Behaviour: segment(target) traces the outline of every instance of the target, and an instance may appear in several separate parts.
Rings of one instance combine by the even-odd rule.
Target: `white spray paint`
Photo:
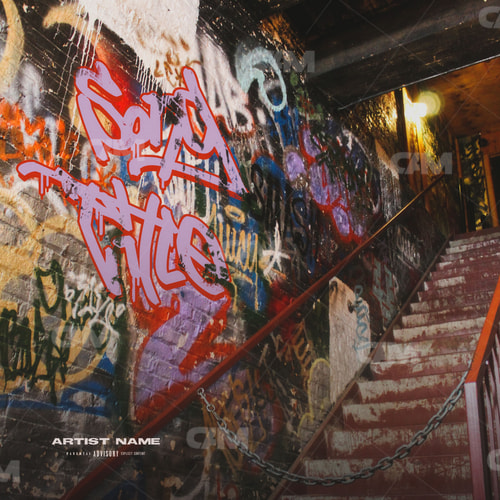
[[[89,17],[89,25],[93,26],[95,21],[98,20],[119,36],[134,50],[138,57],[138,81],[144,85],[144,90],[147,92],[154,80],[150,77],[162,66],[168,54],[175,52],[181,66],[188,65],[191,61],[199,59],[196,41],[196,32],[199,9],[199,0],[164,0],[160,2],[153,0],[89,0],[79,0],[79,4]],[[167,92],[172,90],[172,85],[165,76],[158,76],[155,81]]]
[[[200,47],[203,61],[204,91],[211,109],[216,116],[221,116],[225,119],[227,127],[232,131],[235,130],[242,133],[251,132],[254,128],[254,123],[252,115],[248,108],[248,95],[242,89],[239,83],[233,75],[228,59],[222,50],[216,45],[214,41],[207,36],[203,36],[200,41]]]

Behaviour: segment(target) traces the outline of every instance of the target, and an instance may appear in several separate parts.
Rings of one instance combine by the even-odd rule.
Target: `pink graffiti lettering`
[[[122,114],[118,108],[122,92],[113,80],[107,67],[98,60],[93,69],[80,68],[75,77],[78,107],[91,145],[97,159],[103,165],[109,161],[108,152],[119,155],[131,155],[128,164],[129,175],[134,180],[138,180],[141,174],[149,171],[157,173],[161,189],[165,190],[173,176],[178,176],[216,190],[224,189],[236,197],[247,191],[240,176],[235,159],[219,130],[216,120],[201,89],[195,72],[191,68],[183,67],[182,75],[186,86],[175,89],[172,94],[163,94],[161,98],[152,93],[142,94],[140,105],[132,105]],[[186,158],[190,155],[199,160],[217,159],[219,163],[220,173],[190,164]],[[162,144],[162,125],[166,117],[172,121],[163,154],[159,155]],[[102,124],[105,120],[110,122],[109,133]],[[157,155],[146,154],[152,149]]]
[[[94,180],[86,183],[78,180],[62,169],[45,166],[35,161],[25,161],[18,165],[17,169],[21,179],[39,178],[39,196],[43,197],[51,185],[60,186],[68,199],[79,211],[78,223],[84,239],[101,279],[112,296],[121,295],[122,289],[119,279],[118,261],[115,255],[114,247],[124,254],[131,279],[132,301],[137,302],[142,293],[147,302],[154,307],[160,305],[160,298],[155,283],[165,290],[181,286],[188,282],[197,290],[211,300],[217,300],[225,294],[224,284],[231,279],[218,239],[203,222],[194,216],[184,215],[177,225],[170,209],[162,204],[157,193],[150,193],[143,209],[130,203],[125,185],[118,177],[111,177],[111,186],[114,194],[105,193]],[[111,224],[121,231],[121,236],[114,238],[110,243],[103,246],[106,224]]]

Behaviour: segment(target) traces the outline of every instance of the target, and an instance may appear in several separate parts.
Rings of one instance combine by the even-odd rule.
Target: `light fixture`
[[[412,116],[415,118],[422,118],[426,116],[428,112],[428,108],[426,103],[424,102],[414,102],[416,103],[412,103]]]
[[[427,116],[432,116],[437,115],[440,111],[442,107],[442,100],[441,96],[437,93],[433,91],[424,91],[419,94],[417,101],[419,103],[425,104],[427,109]]]

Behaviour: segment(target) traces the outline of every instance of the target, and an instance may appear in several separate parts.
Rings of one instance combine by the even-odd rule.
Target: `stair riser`
[[[422,302],[417,302],[410,305],[410,314],[423,314],[433,312],[439,312],[445,310],[459,310],[465,306],[481,305],[485,304],[489,305],[493,296],[493,292],[491,291],[475,293],[460,296],[456,296]]]
[[[384,346],[385,360],[392,360],[415,359],[446,354],[452,354],[460,352],[471,352],[475,350],[479,334],[471,336],[459,337],[452,336],[445,338],[441,338],[433,341],[429,340],[424,340],[419,342],[407,343],[398,343],[388,344]]]
[[[406,401],[414,399],[421,399],[437,397],[447,397],[453,390],[456,386],[460,378],[460,375],[454,374],[444,374],[446,375],[426,376],[417,379],[413,378],[399,379],[401,380],[360,382],[357,383],[358,395],[361,403],[400,401]]]
[[[458,338],[479,333],[481,331],[485,318],[478,318],[453,322],[443,323],[413,327],[403,328],[394,328],[393,333],[393,338],[396,343],[407,343],[428,340],[437,340],[442,339],[444,343],[449,341],[449,337],[456,337]]]
[[[488,228],[490,229],[482,230],[480,234],[476,232],[472,233],[468,233],[461,235],[457,235],[457,237],[449,242],[449,247],[454,247],[461,246],[465,244],[469,244],[471,242],[476,242],[494,240],[498,240],[500,237],[500,232],[499,228]]]
[[[429,279],[431,281],[454,278],[455,277],[479,274],[491,271],[493,269],[500,269],[500,256],[496,259],[482,259],[474,265],[457,266],[453,266],[449,268],[434,271],[430,274]]]
[[[495,289],[495,286],[498,279],[498,274],[497,277],[485,280],[471,281],[467,283],[455,286],[442,288],[442,289],[431,289],[418,292],[418,297],[420,301],[426,301],[444,298],[451,298],[463,295],[467,295],[479,292],[490,292]]]
[[[343,409],[343,417],[346,428],[353,429],[365,429],[376,426],[379,427],[400,427],[403,421],[405,425],[425,425],[433,415],[434,415],[441,409],[441,404],[435,404],[425,400],[418,400],[422,402],[417,405],[405,402],[397,404],[385,403],[378,404],[352,405],[345,405]],[[466,421],[466,414],[464,404],[458,404],[446,417],[446,423],[462,423]]]
[[[482,254],[484,250],[485,251],[497,248],[500,244],[500,240],[498,238],[494,238],[486,241],[478,241],[464,242],[458,245],[450,245],[445,251],[445,255],[451,255],[459,253],[465,253],[474,252]]]
[[[377,428],[362,432],[354,432],[340,431],[330,428],[325,431],[325,439],[327,443],[327,456],[338,459],[345,458],[375,458],[379,459],[385,456],[392,456],[397,448],[402,445],[410,442],[415,433],[421,430],[419,425],[405,429],[397,429]],[[469,451],[467,428],[465,424],[444,424],[434,430],[424,443],[413,450],[412,456],[466,455]]]
[[[467,495],[472,489],[471,478],[456,479],[449,481],[440,480],[431,476],[419,479],[412,475],[409,477],[399,477],[395,481],[392,477],[386,478],[379,478],[383,472],[377,472],[377,479],[359,480],[350,485],[337,485],[333,487],[310,486],[304,489],[306,495],[318,496],[331,494],[333,492],[339,498],[344,500],[352,498],[352,495],[360,496],[363,500],[369,500],[373,497],[380,497],[384,500],[388,498],[385,494],[388,490],[393,495],[402,495],[401,498],[405,500],[426,500],[427,496],[438,491],[441,493],[437,498],[444,500],[448,497],[444,495],[449,495],[454,500],[456,498],[450,495],[460,494]],[[327,500],[331,500],[332,496],[326,496]],[[418,495],[412,495],[417,491]]]
[[[403,317],[401,321],[403,327],[413,327],[464,320],[475,318],[486,317],[489,307],[488,303],[475,306],[467,306],[451,310],[443,310],[439,312],[411,314]]]
[[[500,251],[496,250],[498,251],[487,255],[483,256],[476,254],[461,259],[447,260],[442,260],[436,264],[436,271],[441,271],[453,269],[455,268],[459,270],[464,267],[473,267],[477,265],[482,265],[483,262],[488,261],[498,261],[500,258]]]
[[[440,262],[445,262],[456,261],[462,259],[474,258],[481,257],[485,258],[493,255],[499,252],[498,244],[493,244],[488,247],[478,248],[470,248],[466,250],[450,252],[445,253],[440,256]]]
[[[463,460],[455,463],[445,460],[441,466],[438,460],[434,465],[431,458],[427,466],[417,467],[410,464],[407,460],[403,460],[385,471],[378,471],[372,478],[359,480],[349,485],[339,485],[329,488],[313,486],[307,488],[308,493],[317,495],[333,493],[337,496],[346,495],[346,499],[353,495],[360,495],[366,498],[370,495],[384,494],[390,491],[392,495],[410,495],[418,492],[421,499],[425,493],[434,494],[438,492],[444,494],[470,493],[471,488],[470,465]],[[308,476],[319,477],[332,475],[337,476],[335,469],[330,464],[312,463],[306,465],[306,472]],[[361,470],[353,467],[353,471]]]
[[[467,276],[465,275],[461,275],[450,278],[428,281],[424,283],[424,291],[438,290],[466,285],[474,286],[473,285],[483,280],[497,280],[499,276],[499,269],[495,267],[490,267],[489,270],[476,273]]]
[[[370,367],[372,375],[375,380],[397,380],[401,378],[414,377],[455,372],[462,372],[467,369],[469,362],[472,357],[472,351],[470,352],[458,353],[447,356],[434,356],[418,360],[414,360],[410,363],[406,360],[395,362],[390,362],[372,363]]]

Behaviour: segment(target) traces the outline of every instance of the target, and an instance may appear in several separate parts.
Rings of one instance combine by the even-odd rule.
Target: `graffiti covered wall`
[[[386,159],[397,142],[387,109],[374,104],[386,124],[380,136],[358,116],[335,113],[308,91],[307,70],[286,62],[292,54],[296,63],[302,51],[286,35],[282,18],[263,24],[241,5],[221,8],[194,0],[179,2],[125,1],[25,2],[2,0],[0,35],[0,239],[0,447],[1,491],[11,498],[59,498],[116,450],[117,439],[128,439],[238,347],[401,207],[403,185]],[[329,318],[328,290],[305,311],[284,322],[248,359],[235,366],[209,390],[216,409],[252,451],[287,468],[331,404],[330,380],[336,378],[329,345],[337,339]],[[264,498],[274,484],[219,435],[211,416],[193,404],[130,459],[113,482],[95,486],[97,498]],[[440,239],[418,221],[402,221],[379,249],[371,249],[342,278],[354,290],[363,290],[375,339],[383,331]]]

